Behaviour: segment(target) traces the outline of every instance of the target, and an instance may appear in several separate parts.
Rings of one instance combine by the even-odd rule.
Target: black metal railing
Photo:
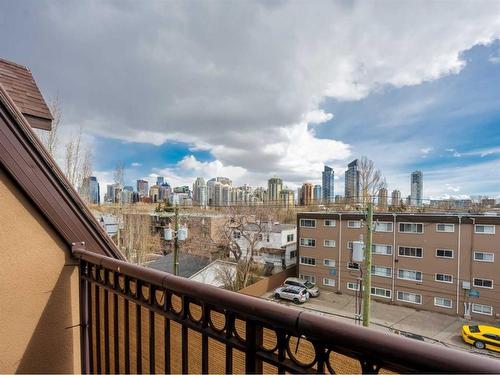
[[[335,320],[316,314],[297,310],[272,302],[228,291],[85,251],[82,246],[75,245],[72,253],[80,262],[80,281],[82,372],[87,373],[159,373],[307,373],[311,372],[332,373],[421,372],[500,373],[500,362],[487,358],[372,330]]]

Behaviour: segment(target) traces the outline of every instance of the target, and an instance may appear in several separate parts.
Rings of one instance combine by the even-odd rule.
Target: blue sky
[[[46,98],[58,97],[63,111],[61,146],[58,159],[62,164],[64,144],[81,126],[86,144],[93,150],[94,171],[103,185],[112,182],[112,171],[118,163],[126,166],[126,182],[163,175],[174,185],[191,184],[198,175],[207,178],[223,175],[232,178],[236,184],[264,186],[268,178],[279,175],[293,189],[304,182],[319,183],[324,163],[335,168],[337,193],[343,193],[343,173],[348,162],[364,155],[374,160],[386,178],[389,189],[400,189],[403,195],[409,194],[409,174],[418,168],[424,172],[424,196],[428,198],[479,195],[500,196],[500,23],[500,2],[474,1],[369,2],[365,1],[270,2],[181,2],[75,1],[26,0],[21,2],[0,2],[0,33],[17,37],[0,39],[0,56],[30,67]]]

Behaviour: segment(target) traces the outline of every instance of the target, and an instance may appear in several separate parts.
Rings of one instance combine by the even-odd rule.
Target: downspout
[[[338,257],[338,263],[337,268],[338,272],[337,291],[338,294],[341,294],[341,263],[342,259],[341,255],[342,251],[342,215],[343,214],[339,213],[339,236]]]
[[[395,276],[396,272],[395,263],[396,243],[396,213],[393,213],[393,239],[392,260],[392,283],[391,302],[395,301],[394,300],[395,290]]]
[[[459,309],[460,301],[459,303],[460,289],[460,266],[461,244],[461,218],[462,218],[459,214],[458,219],[458,239],[457,260],[457,278],[456,283],[457,281],[456,292],[456,314],[459,315]]]

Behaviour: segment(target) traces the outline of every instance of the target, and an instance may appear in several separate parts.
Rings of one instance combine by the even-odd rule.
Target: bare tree
[[[123,215],[123,226],[121,238],[121,247],[124,251],[126,257],[129,261],[140,265],[143,264],[150,254],[160,251],[160,238],[159,234],[153,232],[152,228],[151,217],[149,214],[142,214],[135,212],[130,212]]]
[[[223,288],[229,290],[234,291],[238,291],[244,288],[249,285],[253,284],[259,277],[255,275],[260,271],[258,265],[254,264],[250,273],[247,282],[245,279],[246,264],[244,262],[240,262],[232,264],[228,262],[222,264],[216,268],[215,275],[215,280],[221,283]]]
[[[39,137],[49,154],[55,159],[59,143],[59,133],[62,115],[61,107],[60,105],[59,98],[55,96],[51,101],[49,105],[50,111],[53,117],[53,119],[50,131],[36,131]]]
[[[373,197],[376,196],[381,188],[386,188],[387,184],[385,179],[382,175],[381,171],[375,168],[374,162],[365,156],[363,156],[360,161],[359,173],[360,193],[362,194],[361,201],[364,207],[365,207],[368,202],[370,202]]]

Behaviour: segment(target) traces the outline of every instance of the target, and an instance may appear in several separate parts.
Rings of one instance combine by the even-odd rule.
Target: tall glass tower
[[[322,197],[323,203],[333,203],[334,201],[334,170],[330,167],[325,165],[324,167],[324,171],[322,173]]]

